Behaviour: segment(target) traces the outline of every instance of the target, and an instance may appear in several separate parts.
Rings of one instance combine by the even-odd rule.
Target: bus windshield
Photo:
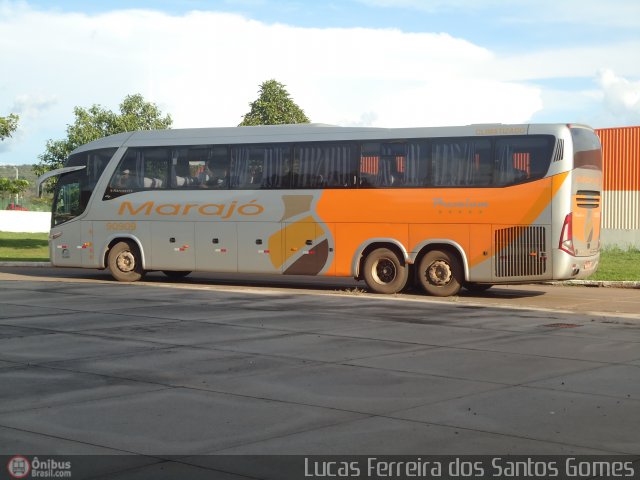
[[[52,227],[68,221],[80,215],[85,211],[94,188],[106,166],[117,149],[113,148],[85,152],[71,155],[65,163],[65,166],[85,166],[86,168],[61,175],[57,182],[52,209]]]

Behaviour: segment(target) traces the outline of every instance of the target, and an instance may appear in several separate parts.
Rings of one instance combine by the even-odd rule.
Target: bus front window
[[[96,184],[116,149],[102,149],[70,155],[64,166],[86,166],[84,169],[63,174],[59,178],[55,189],[54,200],[52,208],[52,227],[73,219],[82,214],[86,209]]]
[[[72,219],[76,217],[82,213],[87,205],[82,205],[80,183],[78,172],[72,172],[61,177],[58,182],[52,212],[52,225],[54,226]]]

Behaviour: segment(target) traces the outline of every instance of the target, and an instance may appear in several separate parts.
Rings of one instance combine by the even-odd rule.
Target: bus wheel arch
[[[145,274],[141,249],[135,240],[128,238],[117,238],[110,242],[105,255],[105,263],[108,267],[112,275],[116,280],[124,282],[134,282],[143,278]]]
[[[416,258],[415,263],[415,271],[416,283],[421,286],[424,291],[430,295],[444,297],[458,294],[465,282],[465,274],[466,268],[464,255],[457,247],[446,243],[432,243],[422,248]]]
[[[365,280],[369,289],[376,293],[390,294],[399,292],[406,287],[409,277],[409,265],[402,249],[393,243],[379,242],[374,242],[367,246],[360,255],[357,278]]]
[[[406,264],[411,263],[405,249],[400,243],[386,239],[377,239],[361,244],[356,251],[356,254],[352,266],[354,278],[358,280],[364,280],[363,270],[366,257],[373,251],[380,248],[386,248],[394,252],[399,258],[403,259]]]

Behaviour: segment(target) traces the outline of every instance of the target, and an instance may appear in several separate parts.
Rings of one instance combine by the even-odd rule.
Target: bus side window
[[[281,189],[290,187],[290,147],[286,145],[276,145],[261,146],[235,146],[231,148],[230,188],[239,189]]]
[[[115,193],[122,194],[145,189],[151,189],[166,188],[168,172],[170,150],[166,148],[154,148],[142,149],[129,149],[115,171],[110,181],[107,193],[111,194]]]
[[[169,160],[172,156],[173,149],[166,147],[154,148],[143,149],[143,163],[142,172],[138,173],[142,179],[142,183],[141,187],[145,189],[155,189],[166,188],[168,184],[167,180],[169,172]]]
[[[421,187],[427,185],[428,168],[428,157],[430,153],[429,145],[425,142],[407,142],[406,155],[404,167],[404,186],[409,187]]]
[[[431,173],[430,181],[433,186],[490,186],[492,178],[491,151],[491,142],[487,139],[472,140],[468,139],[449,139],[435,142],[432,150]]]
[[[189,154],[191,173],[194,178],[194,184],[200,188],[217,189],[225,189],[229,187],[230,171],[229,165],[228,148],[225,146],[212,146],[204,148],[190,149]]]
[[[177,149],[172,149],[171,160],[171,188],[188,188],[195,183],[195,179],[191,174],[191,170],[190,163],[187,156],[187,149]]]
[[[428,161],[430,150],[428,143],[424,142],[398,142],[385,143],[362,143],[361,148],[359,175],[359,188],[373,188],[390,187],[394,188],[413,187],[422,187],[428,184]]]
[[[511,185],[541,178],[546,174],[551,160],[552,150],[552,138],[544,136],[538,137],[522,137],[500,138],[496,140],[494,171],[494,183],[500,186]]]
[[[307,143],[295,146],[293,166],[293,188],[343,188],[353,186],[355,174],[353,162],[353,145],[349,143],[329,143],[325,144]]]
[[[491,148],[491,144],[489,140],[475,141],[474,155],[473,178],[472,185],[481,186],[488,186],[492,185],[493,179],[493,161]]]

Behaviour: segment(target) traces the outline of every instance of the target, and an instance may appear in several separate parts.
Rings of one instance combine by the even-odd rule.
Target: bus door
[[[284,247],[282,235],[282,224],[278,222],[237,222],[238,244],[238,271],[244,273],[282,273],[282,256]]]
[[[194,222],[189,222],[160,221],[151,223],[151,268],[161,270],[188,271],[194,271],[196,266],[195,259],[195,245]]]
[[[195,227],[196,265],[198,271],[234,272],[238,272],[238,245],[237,224],[234,222],[226,222],[214,221],[212,222],[196,222]]]

